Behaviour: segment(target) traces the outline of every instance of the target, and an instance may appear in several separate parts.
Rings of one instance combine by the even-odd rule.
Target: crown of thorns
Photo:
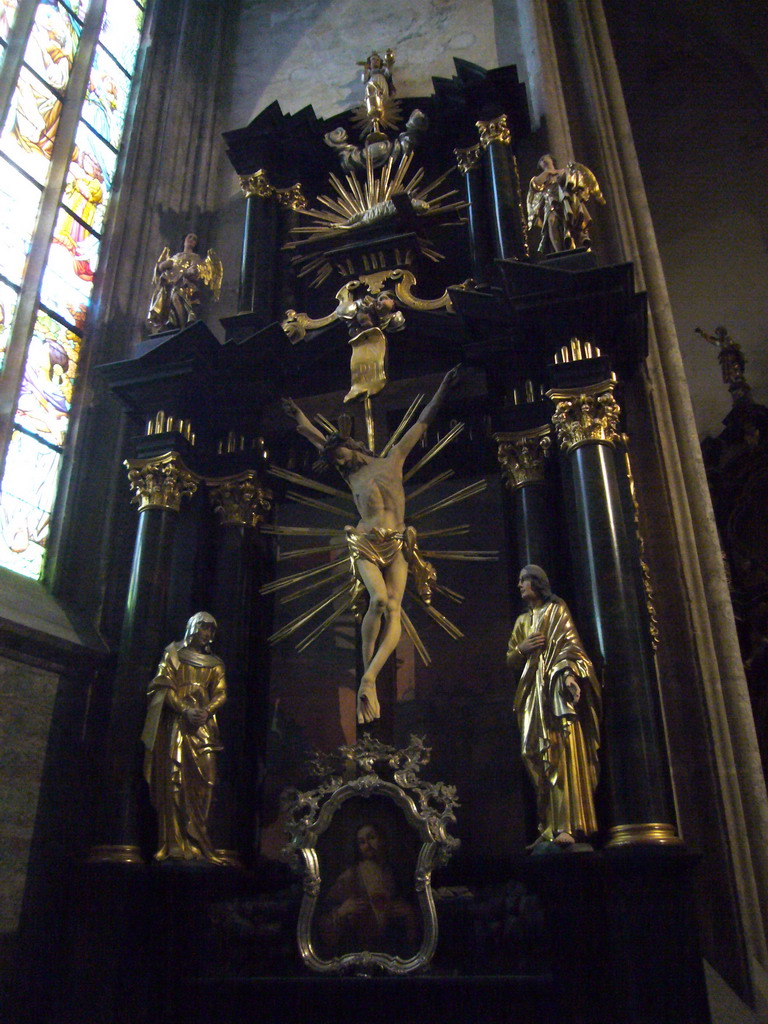
[[[372,456],[371,450],[362,442],[343,435],[339,431],[334,431],[325,438],[323,445],[319,450],[319,456],[312,467],[317,472],[323,472],[327,469],[335,467],[332,456],[336,448],[343,447],[356,451],[360,451]]]

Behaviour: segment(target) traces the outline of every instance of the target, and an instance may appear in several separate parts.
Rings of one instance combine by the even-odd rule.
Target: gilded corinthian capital
[[[486,149],[492,142],[497,142],[505,144],[511,144],[511,134],[506,113],[490,121],[477,121],[476,126],[479,132],[480,146]]]
[[[510,490],[515,491],[528,484],[544,482],[547,460],[550,456],[552,443],[550,424],[541,427],[525,431],[512,433],[502,432],[495,433],[493,437],[498,445],[498,459],[502,469],[506,485]]]
[[[172,451],[154,458],[125,460],[124,464],[128,472],[128,481],[133,493],[132,502],[139,505],[139,513],[149,509],[180,511],[182,497],[191,497],[196,491],[200,478],[188,469],[177,452]]]
[[[585,444],[601,443],[613,445],[618,437],[617,429],[621,410],[613,395],[616,380],[607,380],[582,388],[549,390],[546,394],[555,404],[555,412],[552,418],[562,450],[567,453]]]
[[[308,205],[307,200],[303,193],[301,183],[297,183],[284,189],[275,189],[274,192],[276,200],[281,207],[298,211],[306,209]]]
[[[248,470],[240,474],[225,478],[210,479],[206,481],[212,506],[220,525],[230,525],[256,527],[262,522],[270,510],[273,496],[272,491],[262,485],[259,475],[254,470]]]
[[[459,171],[465,175],[477,166],[479,162],[482,149],[481,145],[479,144],[470,147],[453,149]]]
[[[269,181],[265,169],[260,169],[254,173],[249,175],[241,175],[240,180],[242,192],[246,197],[253,196],[261,198],[268,198],[274,195],[276,191]]]

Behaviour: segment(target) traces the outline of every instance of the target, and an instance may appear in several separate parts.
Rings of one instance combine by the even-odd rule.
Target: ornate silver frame
[[[408,747],[401,751],[366,736],[353,746],[343,746],[333,753],[316,755],[310,765],[310,772],[322,780],[315,790],[300,792],[292,789],[285,794],[289,841],[282,853],[296,871],[303,874],[303,896],[297,928],[297,943],[302,960],[310,969],[322,973],[372,973],[378,970],[397,975],[404,975],[425,969],[436,952],[438,925],[431,885],[431,875],[434,868],[446,863],[459,845],[459,840],[448,834],[447,827],[456,820],[453,811],[458,805],[455,787],[441,783],[426,783],[417,778],[421,767],[429,761],[430,751],[419,737],[411,736]],[[316,947],[313,937],[313,921],[321,892],[321,878],[317,842],[330,825],[337,811],[352,797],[370,798],[375,795],[387,798],[402,811],[406,823],[422,839],[414,874],[414,886],[422,921],[422,940],[416,953],[408,958],[366,950],[325,958]],[[391,774],[391,780],[381,777],[380,773]]]

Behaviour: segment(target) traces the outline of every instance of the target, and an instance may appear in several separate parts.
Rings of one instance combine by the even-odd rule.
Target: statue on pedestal
[[[154,859],[203,860],[215,863],[224,863],[215,853],[208,835],[207,822],[216,776],[216,752],[222,748],[215,712],[226,701],[225,663],[209,651],[216,629],[216,621],[208,612],[199,612],[188,620],[183,640],[169,644],[148,689],[149,704],[142,740],[146,749],[144,772],[158,817],[158,848]]]
[[[518,587],[528,610],[517,618],[509,642],[506,659],[518,681],[514,704],[522,739],[522,757],[537,792],[539,836],[534,846],[547,840],[565,848],[583,840],[597,829],[593,795],[599,772],[598,752],[600,739],[601,691],[592,663],[585,652],[567,605],[552,593],[546,573],[537,565],[527,565],[520,571]]]
[[[181,329],[197,320],[197,308],[200,302],[202,285],[208,287],[218,302],[223,275],[223,267],[214,250],[209,249],[205,259],[196,252],[198,237],[196,233],[190,231],[185,237],[182,251],[171,256],[168,246],[164,249],[156,263],[153,278],[153,292],[147,318],[152,334],[168,329]]]
[[[357,62],[363,66],[361,77],[365,88],[364,111],[360,112],[361,119],[365,121],[364,134],[370,134],[372,141],[382,136],[382,127],[390,127],[394,113],[391,98],[395,92],[391,69],[396,57],[391,49],[387,49],[383,58],[376,51],[372,52],[364,62]]]
[[[416,530],[405,525],[405,496],[403,484],[403,467],[406,457],[423,437],[438,411],[447,393],[458,381],[458,367],[447,373],[434,396],[413,425],[383,458],[376,456],[362,443],[335,433],[325,437],[307,418],[292,399],[283,399],[284,411],[295,420],[298,432],[320,451],[320,465],[335,467],[349,486],[360,518],[357,526],[347,526],[345,532],[353,569],[368,591],[369,605],[361,625],[364,671],[358,692],[357,719],[359,723],[369,723],[380,716],[376,687],[377,675],[397,646],[401,633],[401,606],[409,570],[414,575],[419,595],[427,605],[431,599],[431,585],[436,578],[432,566],[421,557],[416,544]]]
[[[538,166],[540,173],[531,179],[527,196],[528,230],[537,227],[541,229],[540,253],[560,252],[590,246],[589,226],[592,219],[585,204],[593,197],[601,204],[606,203],[592,170],[578,163],[569,162],[562,168],[557,168],[551,154],[545,154],[539,161]]]

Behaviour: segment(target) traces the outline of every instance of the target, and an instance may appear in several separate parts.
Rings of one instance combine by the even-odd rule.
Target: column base
[[[134,864],[143,864],[144,860],[140,848],[135,845],[103,845],[92,847],[87,858],[87,863],[111,863]]]
[[[666,823],[642,823],[615,826],[609,829],[609,838],[605,848],[613,848],[621,846],[645,844],[646,845],[683,845],[683,840],[678,836],[674,826]]]
[[[241,856],[239,852],[234,850],[220,849],[216,849],[215,852],[216,856],[222,860],[226,865],[237,869],[244,870],[244,864]]]

